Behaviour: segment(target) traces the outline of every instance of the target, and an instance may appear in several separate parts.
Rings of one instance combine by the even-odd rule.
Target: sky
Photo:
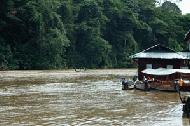
[[[182,14],[185,14],[190,13],[190,0],[182,0],[181,2],[177,3],[177,4],[182,11]]]

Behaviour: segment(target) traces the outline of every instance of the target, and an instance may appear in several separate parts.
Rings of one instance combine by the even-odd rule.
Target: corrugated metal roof
[[[131,58],[137,58],[135,59],[142,58],[146,58],[161,59],[190,59],[190,51],[189,53],[187,52],[176,52],[173,50],[169,48],[159,44],[157,45],[155,45],[147,49],[146,49],[139,53],[137,53],[131,56]]]
[[[184,55],[178,53],[172,52],[139,52],[141,53],[136,53],[136,54],[131,56],[131,58],[137,58],[135,59],[140,58],[152,58],[167,59],[190,59]]]
[[[157,68],[159,69],[146,69],[141,72],[146,74],[153,75],[160,75],[165,76],[163,75],[168,75],[176,73],[174,70],[162,68]]]
[[[190,60],[190,52],[178,52],[179,54],[189,58]]]

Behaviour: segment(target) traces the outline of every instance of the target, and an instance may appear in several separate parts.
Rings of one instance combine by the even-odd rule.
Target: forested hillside
[[[155,0],[0,0],[0,69],[50,69],[77,68],[81,67],[92,68],[122,68],[131,67],[132,63],[129,56],[134,53],[151,46],[160,43],[170,47],[178,51],[186,48],[186,43],[183,42],[184,35],[190,28],[190,14],[186,15],[182,15],[180,10],[177,5],[168,1],[159,6]]]

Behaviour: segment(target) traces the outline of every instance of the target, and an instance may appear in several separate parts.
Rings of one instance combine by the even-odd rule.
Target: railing
[[[150,83],[150,87],[153,88],[161,90],[175,90],[173,81],[154,81]]]

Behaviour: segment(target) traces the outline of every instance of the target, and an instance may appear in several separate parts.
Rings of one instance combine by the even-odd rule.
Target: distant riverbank
[[[106,79],[113,78],[128,77],[133,76],[136,74],[137,70],[135,69],[91,69],[75,71],[74,69],[70,69],[68,70],[34,70],[16,71],[0,71],[0,84],[4,84],[5,82],[10,84],[15,83],[20,83],[20,84],[28,82],[29,83],[44,83],[55,82],[59,82],[70,81],[68,82],[76,81],[80,78],[91,79],[95,79],[108,78]]]

